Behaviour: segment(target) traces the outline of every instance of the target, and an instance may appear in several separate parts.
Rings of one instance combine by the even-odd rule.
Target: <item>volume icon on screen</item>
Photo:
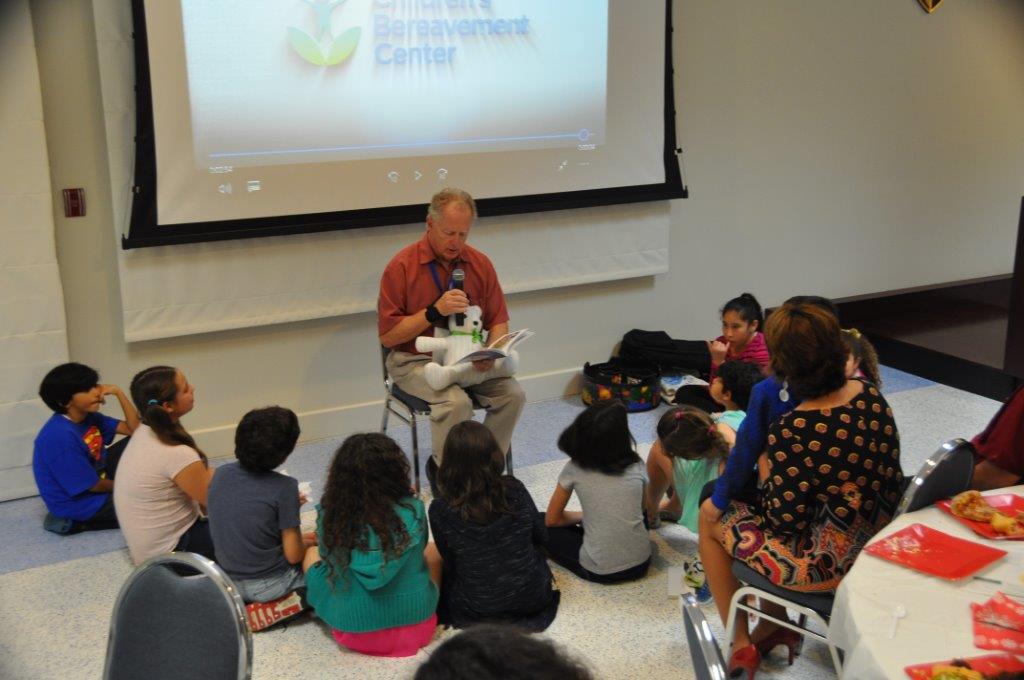
[[[218,191],[223,194],[232,194],[232,183],[223,183],[218,186]]]

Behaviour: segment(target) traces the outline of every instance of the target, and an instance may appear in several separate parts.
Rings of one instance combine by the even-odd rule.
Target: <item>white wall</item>
[[[945,3],[935,15],[926,15],[913,0],[859,0],[855,3],[725,0],[677,0],[675,46],[677,94],[685,174],[693,198],[672,203],[671,272],[663,276],[511,295],[512,323],[539,331],[525,350],[531,399],[563,393],[583,360],[602,360],[623,332],[633,327],[662,328],[679,337],[703,337],[717,332],[716,310],[727,297],[749,289],[769,305],[797,292],[843,296],[1009,272],[1020,196],[1024,191],[1024,7],[1018,0],[975,0]],[[374,316],[369,314],[127,345],[122,339],[105,134],[90,0],[33,0],[33,12],[42,78],[53,187],[86,186],[91,214],[81,219],[56,218],[58,253],[65,290],[71,357],[99,367],[105,378],[126,384],[133,372],[157,361],[181,366],[198,387],[197,408],[185,423],[212,454],[229,454],[231,428],[245,409],[276,402],[299,411],[306,439],[375,427],[379,413],[380,381]]]
[[[0,145],[5,163],[0,164],[0,500],[36,492],[31,468],[32,444],[40,424],[51,414],[36,396],[41,376],[52,366],[67,359],[68,348],[50,202],[50,183],[39,76],[28,0],[17,0],[0,5],[0,64],[7,66],[0,71]]]

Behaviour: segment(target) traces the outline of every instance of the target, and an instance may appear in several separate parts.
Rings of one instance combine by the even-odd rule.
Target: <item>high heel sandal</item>
[[[753,644],[762,658],[767,656],[774,648],[781,645],[786,647],[788,652],[788,663],[792,666],[795,656],[799,655],[801,646],[803,641],[803,636],[791,629],[781,626],[779,626],[763,639]]]
[[[747,680],[754,680],[755,675],[761,661],[761,655],[757,647],[753,643],[734,651],[730,658],[728,668],[729,676],[734,678],[739,677],[740,673],[745,671]]]

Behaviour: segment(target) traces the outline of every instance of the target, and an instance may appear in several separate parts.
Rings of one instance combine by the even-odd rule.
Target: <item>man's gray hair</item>
[[[439,222],[442,218],[442,212],[449,204],[456,203],[461,203],[468,207],[473,218],[476,219],[477,213],[475,202],[471,195],[467,192],[463,190],[455,188],[444,188],[436,193],[432,198],[428,210],[427,217],[435,222]]]

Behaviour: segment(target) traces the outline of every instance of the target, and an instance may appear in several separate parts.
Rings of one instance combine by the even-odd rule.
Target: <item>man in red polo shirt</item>
[[[387,370],[397,385],[404,391],[429,403],[434,461],[440,463],[445,439],[452,426],[472,417],[472,401],[466,390],[487,410],[485,425],[491,430],[503,452],[508,452],[513,430],[525,401],[524,391],[514,378],[496,378],[465,389],[455,384],[437,392],[425,382],[424,367],[432,356],[415,352],[415,339],[421,335],[432,336],[435,327],[447,328],[448,315],[463,312],[472,304],[482,308],[483,328],[489,331],[489,338],[495,340],[508,332],[508,314],[502,290],[492,263],[484,254],[465,243],[477,213],[474,200],[468,193],[457,189],[444,189],[433,196],[427,215],[426,230],[421,239],[398,252],[387,265],[382,276],[378,304],[378,331],[381,344],[391,349],[387,359]],[[451,286],[451,274],[456,267],[465,273],[463,291]],[[475,363],[477,370],[488,371],[493,361]]]

